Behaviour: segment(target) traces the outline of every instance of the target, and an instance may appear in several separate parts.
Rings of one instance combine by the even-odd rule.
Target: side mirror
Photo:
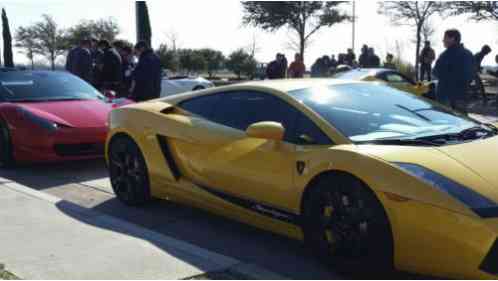
[[[249,126],[246,131],[247,136],[252,138],[256,138],[280,141],[284,139],[285,129],[280,123],[274,122],[259,122]]]
[[[103,95],[109,99],[109,100],[113,100],[116,99],[116,93],[114,91],[110,90],[104,90]]]

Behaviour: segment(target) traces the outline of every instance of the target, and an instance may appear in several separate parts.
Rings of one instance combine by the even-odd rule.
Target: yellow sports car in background
[[[360,272],[384,272],[394,269],[447,278],[498,278],[498,130],[494,125],[483,124],[413,95],[380,84],[327,79],[290,80],[254,82],[193,92],[112,110],[106,152],[112,186],[119,200],[128,205],[146,204],[152,197],[172,200],[200,208],[305,242],[325,261],[336,269]]]
[[[361,81],[367,81],[384,83],[394,88],[414,94],[418,96],[422,96],[433,99],[435,98],[434,91],[436,85],[432,82],[415,82],[411,79],[396,70],[380,68],[361,68],[357,69],[354,69],[336,74],[333,78]]]

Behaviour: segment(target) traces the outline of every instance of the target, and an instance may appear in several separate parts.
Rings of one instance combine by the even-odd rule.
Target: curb
[[[272,272],[253,264],[244,263],[234,258],[213,252],[200,247],[165,235],[123,220],[88,209],[73,203],[43,192],[39,191],[33,189],[8,180],[0,177],[0,185],[12,190],[55,205],[61,205],[70,210],[91,217],[97,221],[104,222],[124,229],[130,234],[138,233],[147,240],[169,246],[185,253],[206,259],[220,266],[219,270],[231,272],[253,279],[280,280],[288,279],[282,275]],[[225,264],[229,264],[228,268]]]

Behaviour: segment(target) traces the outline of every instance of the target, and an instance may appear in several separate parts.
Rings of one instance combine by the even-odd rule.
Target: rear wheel
[[[150,186],[147,167],[144,157],[137,144],[130,138],[126,136],[117,136],[111,141],[108,152],[109,166],[109,170],[112,187],[118,199],[126,205],[135,206],[143,205],[150,200]]]
[[[6,123],[4,121],[0,120],[0,166],[4,168],[11,168],[15,166],[15,161],[13,156],[12,141],[11,143],[10,133]]]
[[[325,176],[314,185],[305,203],[303,225],[305,236],[305,240],[317,256],[331,264],[335,270],[356,274],[360,271],[364,273],[376,273],[380,275],[391,273],[393,268],[393,242],[390,224],[383,207],[373,192],[357,179],[344,173],[340,175]]]

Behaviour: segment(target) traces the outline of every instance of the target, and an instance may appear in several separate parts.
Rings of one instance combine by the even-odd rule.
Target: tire
[[[0,166],[3,168],[12,168],[16,166],[15,160],[13,156],[13,148],[12,144],[9,130],[6,123],[4,121],[0,120]]]
[[[312,186],[309,195],[304,203],[303,220],[303,229],[306,243],[317,257],[329,263],[337,271],[351,274],[372,274],[381,276],[393,273],[393,241],[391,227],[389,221],[382,205],[373,192],[360,181],[352,176],[345,174],[329,175],[323,177]],[[367,277],[371,280],[371,275]]]
[[[193,90],[194,91],[204,90],[206,88],[203,86],[197,85],[199,86],[194,87]]]
[[[109,173],[113,190],[119,200],[126,205],[131,206],[139,206],[144,205],[149,202],[151,198],[150,191],[150,183],[146,163],[142,153],[137,145],[130,137],[120,135],[111,140],[108,152],[109,166]]]

